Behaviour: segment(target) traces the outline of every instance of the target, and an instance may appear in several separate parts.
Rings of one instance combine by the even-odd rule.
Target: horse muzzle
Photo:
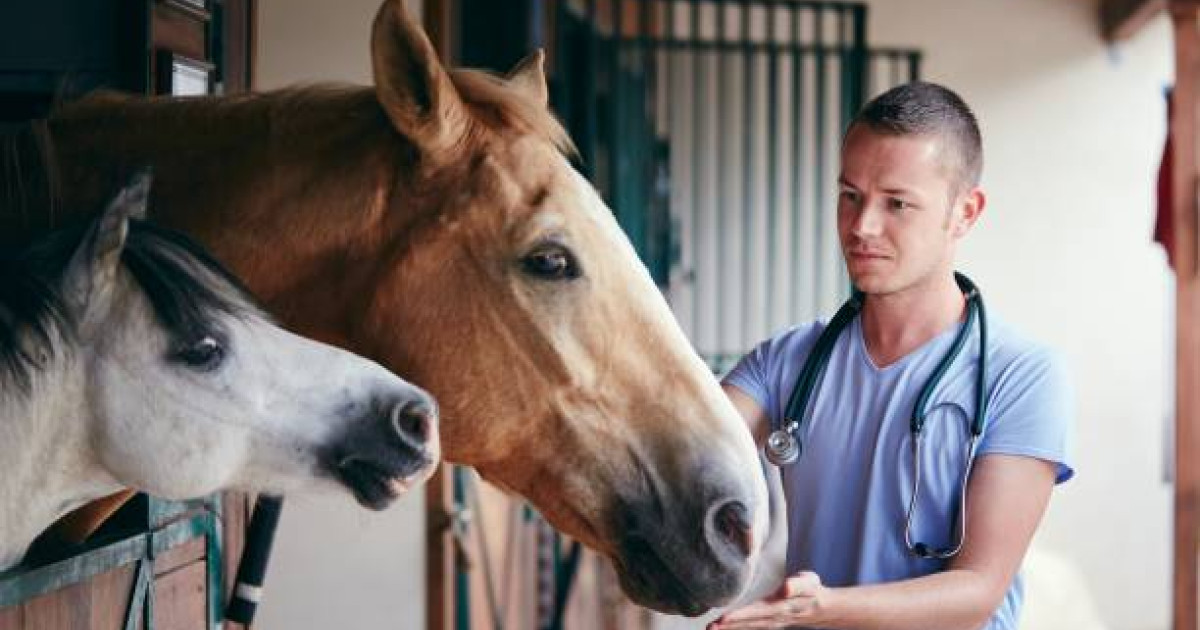
[[[692,521],[693,527],[671,526],[648,510],[631,510],[620,537],[617,555],[614,560],[623,590],[637,603],[667,613],[695,616],[728,603],[741,593],[750,579],[756,547],[748,507],[738,499],[725,497],[701,506],[702,517]]]
[[[436,404],[428,394],[413,387],[413,393],[372,406],[374,410],[350,425],[332,444],[321,457],[323,467],[351,492],[362,506],[375,510],[382,510],[407,491],[427,479],[432,473],[440,457]]]

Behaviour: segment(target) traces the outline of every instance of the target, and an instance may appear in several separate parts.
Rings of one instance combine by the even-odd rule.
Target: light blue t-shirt
[[[788,505],[788,572],[814,570],[829,587],[888,582],[925,575],[944,569],[948,561],[916,558],[907,551],[904,539],[905,516],[912,490],[912,456],[909,421],[917,396],[938,363],[943,359],[962,324],[953,325],[905,357],[883,369],[875,366],[865,349],[860,319],[856,317],[838,338],[826,370],[810,401],[803,453],[797,462],[783,469],[783,483]],[[1058,484],[1072,478],[1071,429],[1074,411],[1073,394],[1062,358],[1023,336],[988,314],[987,419],[975,456],[1000,453],[1030,456],[1056,463]],[[913,517],[913,539],[937,547],[951,547],[970,424],[974,414],[978,342],[978,324],[930,399],[923,440],[920,498]],[[819,322],[787,330],[748,353],[723,380],[755,399],[777,427],[802,366],[825,324]],[[1019,573],[985,630],[1015,630],[1023,598],[1022,578]]]

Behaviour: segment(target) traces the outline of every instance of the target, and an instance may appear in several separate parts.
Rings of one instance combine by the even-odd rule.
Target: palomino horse
[[[133,166],[149,162],[156,172],[154,219],[197,237],[238,274],[274,314],[295,330],[368,356],[430,390],[439,400],[446,460],[473,466],[489,481],[529,499],[555,526],[612,559],[627,593],[637,602],[660,610],[696,614],[731,600],[747,582],[766,528],[766,491],[751,435],[703,362],[695,354],[633,248],[596,192],[563,156],[570,142],[549,112],[540,52],[503,79],[477,71],[444,69],[425,35],[405,14],[400,0],[386,0],[375,20],[372,38],[374,88],[316,87],[245,96],[175,100],[97,96],[63,108],[29,134],[34,152],[12,149],[0,186],[13,200],[8,217],[0,217],[0,235],[21,239],[51,227],[57,217],[22,208],[22,200],[56,188],[60,208],[94,207]]]
[[[130,485],[167,498],[192,498],[230,487],[278,492],[299,488],[346,487],[366,506],[378,509],[432,472],[439,451],[430,396],[365,358],[294,335],[272,324],[249,299],[238,283],[192,242],[174,233],[129,220],[144,208],[148,190],[144,176],[138,184],[122,192],[85,233],[71,228],[51,235],[17,255],[0,258],[0,571],[16,563],[36,534],[68,510]]]

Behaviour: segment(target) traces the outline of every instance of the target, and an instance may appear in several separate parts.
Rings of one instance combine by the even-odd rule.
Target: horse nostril
[[[731,500],[722,505],[715,511],[711,525],[720,540],[736,549],[745,558],[751,555],[753,548],[753,536],[747,507],[741,501]]]
[[[415,449],[420,449],[428,442],[434,421],[434,410],[429,404],[418,401],[410,401],[397,404],[392,410],[391,415],[392,428],[400,438]]]

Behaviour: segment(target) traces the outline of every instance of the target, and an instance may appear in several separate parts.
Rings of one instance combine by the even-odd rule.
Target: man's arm
[[[818,576],[807,571],[788,578],[778,592],[764,600],[727,613],[709,628],[723,630],[757,630],[797,625],[852,630],[976,630],[985,623],[1001,603],[1048,503],[1055,482],[1056,464],[1043,460],[1024,456],[993,454],[979,457],[968,485],[966,538],[961,552],[953,559],[946,571],[918,578],[883,584],[837,588],[822,587]]]
[[[749,395],[736,386],[722,383],[722,388],[728,397],[745,421],[750,429],[756,445],[761,447],[765,441],[770,429],[767,414],[757,402]]]

